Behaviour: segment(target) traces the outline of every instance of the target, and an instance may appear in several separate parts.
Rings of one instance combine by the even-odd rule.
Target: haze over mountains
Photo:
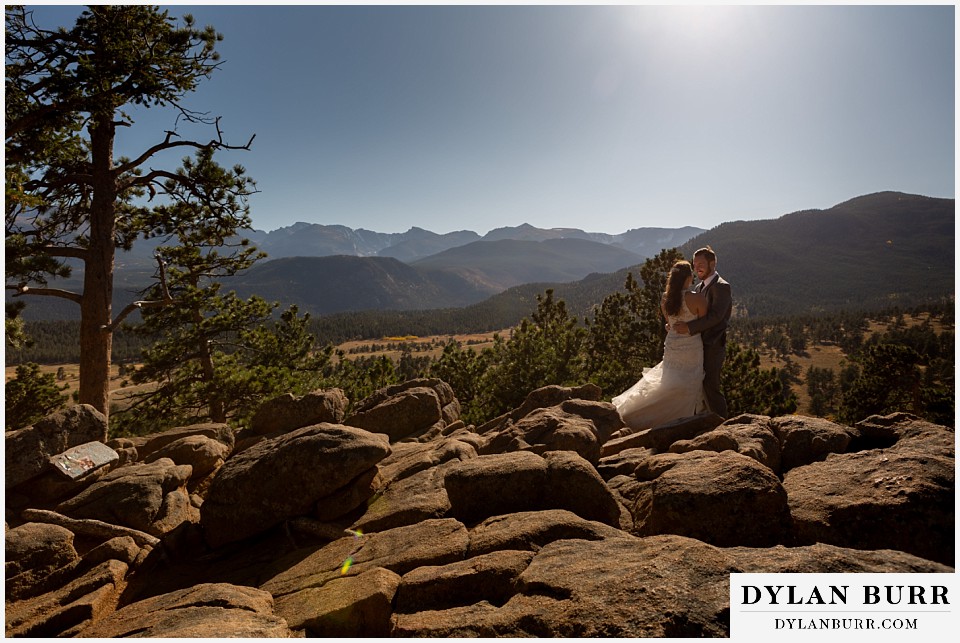
[[[575,229],[540,229],[528,225],[492,230],[483,237],[467,230],[441,235],[414,227],[404,233],[380,233],[339,226],[300,223],[267,233],[258,231],[245,235],[271,256],[243,275],[224,284],[242,295],[256,294],[316,315],[362,310],[389,311],[471,307],[492,307],[529,314],[535,307],[535,295],[550,287],[578,314],[622,287],[628,270],[638,277],[641,263],[665,248],[679,247],[688,258],[696,247],[711,244],[720,256],[719,272],[732,283],[739,313],[752,315],[791,314],[838,308],[875,309],[954,297],[954,200],[887,192],[858,197],[828,209],[795,212],[770,220],[727,222],[711,230],[643,228],[612,236]],[[116,305],[125,305],[152,274],[151,245],[142,243],[137,251],[119,254]],[[59,307],[29,299],[26,319],[75,319],[77,307],[64,301]]]
[[[678,245],[704,230],[692,227],[676,229],[642,228],[615,235],[566,228],[540,229],[526,224],[492,230],[485,236],[467,230],[441,235],[415,227],[403,233],[382,233],[336,225],[299,223],[270,232],[245,231],[243,235],[269,256],[241,276],[224,280],[224,286],[245,297],[255,294],[317,314],[362,310],[417,310],[473,304],[513,286],[533,282],[570,282],[596,272],[608,273],[640,262],[664,248]],[[114,304],[119,309],[136,298],[155,272],[154,250],[162,241],[152,239],[138,242],[130,252],[118,252]],[[32,300],[23,314],[25,319],[74,319],[79,311],[70,301]],[[80,271],[75,269],[71,279],[58,281],[60,288],[80,289]]]
[[[272,259],[296,256],[309,256],[318,257],[340,255],[367,257],[378,256],[395,258],[408,263],[479,241],[521,241],[536,242],[561,239],[577,239],[614,247],[633,253],[645,258],[656,254],[664,247],[677,245],[704,231],[700,228],[686,227],[678,229],[656,228],[638,228],[617,235],[587,232],[581,229],[565,228],[540,229],[525,223],[515,227],[496,228],[483,235],[467,230],[438,234],[415,226],[402,233],[383,233],[337,225],[329,225],[299,222],[270,232],[256,230],[244,235]]]

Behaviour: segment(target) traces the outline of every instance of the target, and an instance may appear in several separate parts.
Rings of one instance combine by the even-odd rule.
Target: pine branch
[[[173,137],[178,135],[173,131],[167,131],[164,141],[149,148],[137,158],[114,169],[119,176],[139,167],[149,159],[160,152],[181,147],[188,147],[196,149],[205,149],[214,148],[218,150],[250,150],[256,135],[254,133],[245,145],[231,145],[224,142],[222,130],[220,128],[220,117],[214,119],[217,133],[216,139],[212,139],[206,143],[195,141],[172,141]],[[142,177],[134,179],[129,182],[129,186],[142,186],[150,183],[159,176],[164,176],[182,183],[183,177],[169,173],[162,173],[158,171],[153,171]]]
[[[46,254],[53,257],[74,258],[86,260],[88,254],[88,250],[79,247],[59,246],[48,246],[42,251]]]
[[[166,264],[160,255],[154,255],[157,261],[162,298],[158,300],[144,300],[132,302],[126,306],[114,320],[108,325],[101,327],[106,332],[114,332],[126,317],[136,310],[140,310],[144,308],[152,308],[161,307],[178,303],[180,302],[171,296],[167,285],[165,268]]]
[[[125,318],[135,311],[145,308],[150,308],[161,307],[174,304],[180,301],[173,299],[167,300],[145,300],[132,302],[125,307],[109,325],[104,325],[100,328],[105,332],[114,332],[119,326]]]
[[[70,300],[80,304],[82,300],[82,295],[67,290],[51,288],[34,288],[24,285],[19,286],[7,286],[7,290],[15,290],[14,297],[19,297],[24,295],[45,296],[49,296],[62,298]]]

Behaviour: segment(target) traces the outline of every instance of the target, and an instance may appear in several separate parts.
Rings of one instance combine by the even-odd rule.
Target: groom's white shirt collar
[[[703,286],[701,290],[705,289],[717,278],[718,274],[716,271],[703,281]]]

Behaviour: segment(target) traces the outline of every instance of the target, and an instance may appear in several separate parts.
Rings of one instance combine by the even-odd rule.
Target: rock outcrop
[[[955,475],[954,436],[939,427],[902,414],[896,424],[889,424],[881,419],[871,419],[856,425],[865,435],[891,431],[897,440],[892,446],[849,453],[833,453],[821,461],[793,469],[784,476],[784,487],[788,494],[796,542],[805,544],[818,542],[868,549],[891,548],[950,565],[955,565],[953,546],[955,539]]]
[[[38,421],[35,425],[14,431],[7,432],[5,436],[5,488],[8,490],[35,477],[47,468],[48,459],[74,446],[94,441],[105,442],[107,435],[107,422],[105,417],[90,405],[79,405],[57,412]]]
[[[790,530],[790,518],[786,491],[772,471],[747,456],[730,450],[720,452],[694,451],[680,454],[666,453],[645,458],[630,475],[619,475],[607,483],[629,510],[633,518],[631,533],[642,536],[665,534],[683,535],[719,546],[742,545],[760,547],[771,546],[785,542]]]
[[[353,414],[344,420],[344,424],[388,435],[391,442],[406,441],[427,441],[440,435],[451,426],[458,422],[460,415],[460,406],[450,386],[439,379],[415,379],[402,384],[390,386],[362,401]]]
[[[251,420],[251,433],[256,436],[284,432],[320,423],[342,424],[349,402],[341,389],[321,390],[298,397],[288,393],[268,401],[259,408]]]
[[[284,396],[268,402],[239,440],[227,424],[205,424],[107,442],[121,457],[112,468],[72,482],[50,470],[49,458],[79,443],[106,439],[106,428],[87,407],[77,407],[7,436],[6,635],[13,637],[521,637],[729,637],[729,574],[733,572],[954,572],[954,430],[902,414],[871,418],[850,427],[816,418],[743,415],[725,421],[709,413],[632,434],[594,386],[540,388],[516,409],[479,427],[464,425],[454,392],[444,381],[421,379],[385,389],[358,403],[351,414],[342,390],[316,391],[304,397]],[[23,461],[9,470],[11,452]]]
[[[149,463],[137,463],[108,472],[80,493],[56,506],[58,512],[73,518],[92,519],[135,529],[159,537],[171,531],[185,522],[198,522],[200,513],[191,503],[186,487],[194,469],[188,464],[179,465],[169,458],[161,458]]]
[[[310,514],[318,502],[333,494],[346,495],[344,489],[352,485],[389,453],[389,443],[373,434],[355,428],[325,423],[292,431],[262,442],[240,453],[226,463],[212,483],[201,509],[201,523],[207,541],[213,548],[258,534],[290,518]],[[358,503],[366,499],[358,496]]]

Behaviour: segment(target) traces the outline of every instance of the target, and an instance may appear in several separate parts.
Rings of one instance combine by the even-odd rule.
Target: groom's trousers
[[[726,352],[724,343],[704,345],[704,392],[707,404],[710,410],[725,419],[728,419],[727,404],[725,398],[721,391],[720,384],[720,375]]]

